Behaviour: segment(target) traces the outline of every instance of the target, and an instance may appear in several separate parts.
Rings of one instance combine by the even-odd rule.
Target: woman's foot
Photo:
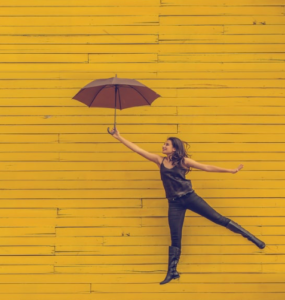
[[[162,282],[160,282],[161,285],[169,282],[173,279],[176,279],[180,277],[180,276],[176,269],[180,256],[180,248],[171,246],[169,246],[169,255],[168,270],[167,274],[165,278]]]

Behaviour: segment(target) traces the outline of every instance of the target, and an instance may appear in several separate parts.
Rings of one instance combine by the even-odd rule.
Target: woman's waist
[[[179,193],[173,196],[169,197],[166,198],[170,201],[174,201],[178,199],[194,192],[194,191],[192,188],[191,190],[181,193]]]

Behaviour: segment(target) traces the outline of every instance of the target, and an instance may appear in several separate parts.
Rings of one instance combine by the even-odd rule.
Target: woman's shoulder
[[[159,168],[160,168],[163,161],[166,157],[164,157],[159,155],[159,160],[158,164],[157,164]]]

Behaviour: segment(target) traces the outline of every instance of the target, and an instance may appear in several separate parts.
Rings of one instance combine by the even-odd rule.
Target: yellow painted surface
[[[114,299],[123,300],[182,299],[217,300],[225,297],[229,300],[280,300],[285,298],[285,159],[285,112],[284,97],[285,79],[284,50],[285,18],[285,0],[92,0],[0,1],[0,201],[0,298],[7,300],[69,300]],[[106,127],[112,126],[114,110],[104,108],[90,109],[72,98],[80,88],[95,79],[112,77],[116,75],[141,81],[161,95],[152,105],[117,111],[118,127],[122,135],[146,150],[160,154],[163,142],[170,136],[177,136],[191,144],[190,155],[199,162],[232,169],[243,163],[245,168],[237,174],[203,172],[195,169],[187,175],[197,193],[222,214],[233,219],[266,242],[267,247],[261,250],[247,240],[190,211],[186,215],[183,232],[181,261],[178,266],[182,278],[163,286],[158,285],[166,273],[170,240],[167,216],[167,203],[157,166],[134,153],[107,134]]]

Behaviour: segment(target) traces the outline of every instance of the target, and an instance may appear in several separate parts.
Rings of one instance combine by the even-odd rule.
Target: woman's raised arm
[[[127,147],[133,151],[137,153],[147,159],[157,164],[159,166],[162,160],[162,157],[156,154],[151,153],[144,150],[133,143],[122,137],[118,131],[116,127],[116,129],[113,128],[111,131],[113,137],[120,141],[122,143]]]

